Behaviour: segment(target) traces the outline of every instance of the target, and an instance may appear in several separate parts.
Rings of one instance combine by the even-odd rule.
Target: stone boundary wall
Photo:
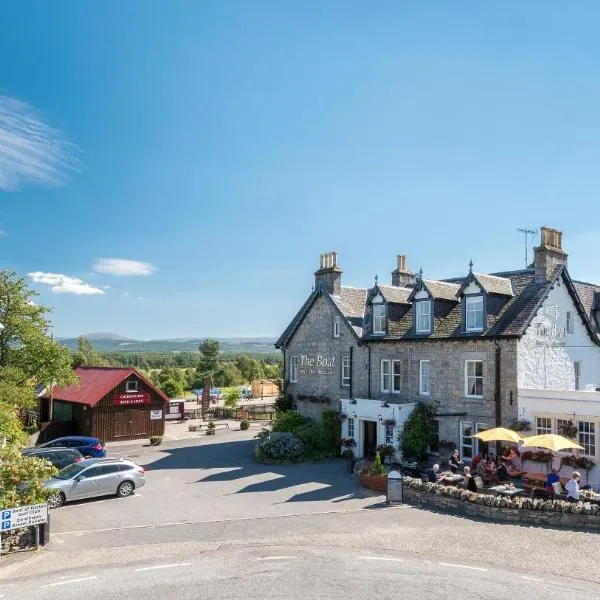
[[[432,484],[424,484],[419,480],[405,478],[404,492],[403,496],[405,503],[468,517],[515,524],[580,529],[596,532],[600,532],[600,506],[582,502],[568,506],[572,512],[562,512],[554,511],[555,501],[561,505],[568,504],[560,501],[520,498],[527,507],[530,503],[538,509],[520,508],[514,507],[511,500],[507,498],[473,493],[457,488],[458,497],[443,495],[435,491],[428,491],[425,486],[445,487]],[[413,482],[418,482],[423,487],[414,487]],[[597,510],[596,514],[591,514],[593,509]]]

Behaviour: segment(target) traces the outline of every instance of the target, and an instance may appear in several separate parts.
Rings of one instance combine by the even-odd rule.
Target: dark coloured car
[[[43,448],[40,447],[36,448],[31,448],[23,450],[22,454],[25,456],[45,459],[52,463],[52,465],[58,468],[59,470],[71,464],[84,460],[84,455],[75,448],[57,447]]]
[[[96,438],[83,436],[65,436],[39,445],[38,448],[47,448],[60,447],[75,448],[85,457],[101,458],[106,456],[105,443]]]

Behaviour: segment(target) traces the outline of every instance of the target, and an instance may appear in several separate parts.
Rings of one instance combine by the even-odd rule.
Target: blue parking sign
[[[2,530],[9,530],[11,527],[11,522],[9,521],[2,521]]]
[[[8,510],[2,511],[1,521],[8,520],[11,518],[11,512],[13,511]]]

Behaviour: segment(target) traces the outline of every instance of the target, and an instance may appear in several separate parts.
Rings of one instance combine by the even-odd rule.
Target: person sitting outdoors
[[[482,457],[480,453],[477,453],[475,457],[473,459],[471,465],[471,471],[476,474],[479,463],[482,462]]]
[[[519,451],[515,448],[511,447],[506,455],[500,457],[504,464],[506,468],[507,475],[510,477],[520,477],[523,473],[522,464]]]
[[[545,487],[546,491],[551,492],[549,493],[554,493],[554,489],[553,484],[559,482],[560,482],[560,478],[555,468],[552,468],[550,473],[547,476]]]
[[[464,466],[464,473],[463,486],[469,491],[473,492],[477,492],[477,486],[473,477],[469,466]]]
[[[580,473],[576,471],[573,471],[571,478],[567,483],[565,487],[567,493],[566,500],[569,502],[578,502],[579,500],[580,487],[579,486],[580,477]]]
[[[431,469],[427,470],[427,475],[429,482],[434,483],[438,482],[440,476],[438,475],[440,467],[439,464],[434,464]]]
[[[462,462],[459,456],[459,452],[456,448],[456,450],[454,450],[451,456],[449,461],[449,465],[450,471],[454,474],[458,474],[459,469]]]
[[[509,476],[508,471],[505,464],[502,459],[505,457],[498,457],[496,460],[495,471],[495,475],[498,481],[504,482],[509,480]]]
[[[487,457],[487,455],[485,459],[481,459],[477,464],[475,471],[476,475],[481,477],[484,481],[488,476],[486,466],[488,459],[489,461],[489,457]],[[473,470],[473,465],[472,468]]]

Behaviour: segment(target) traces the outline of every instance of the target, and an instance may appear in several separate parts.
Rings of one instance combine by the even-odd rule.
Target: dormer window
[[[415,302],[416,328],[416,333],[422,334],[431,332],[431,307],[432,303],[429,299]]]
[[[475,296],[465,296],[464,300],[465,302],[465,328],[467,332],[472,332],[483,331],[484,325],[484,303],[482,295],[477,295]]]
[[[373,300],[372,308],[373,330],[373,334],[386,334],[386,306],[380,295]]]

